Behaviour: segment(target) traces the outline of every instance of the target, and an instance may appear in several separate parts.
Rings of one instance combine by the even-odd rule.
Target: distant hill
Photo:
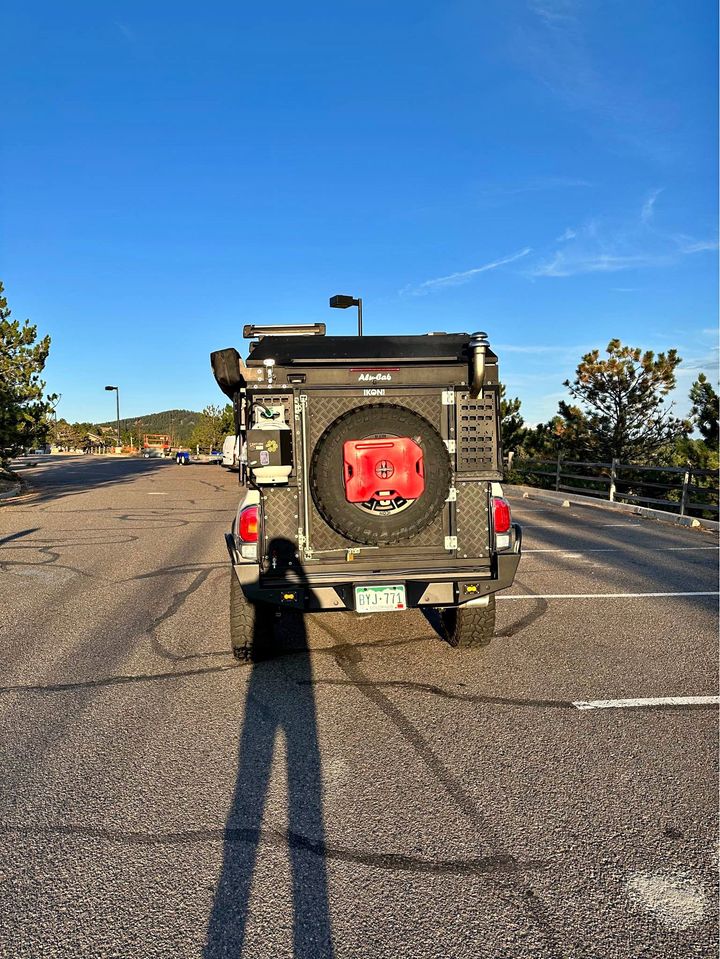
[[[200,412],[182,409],[175,409],[128,418],[120,418],[121,433],[130,432],[137,436],[146,433],[167,434],[172,435],[175,445],[187,445],[194,427],[200,416]],[[115,429],[116,424],[115,419],[104,423],[97,424],[98,428],[104,428]]]

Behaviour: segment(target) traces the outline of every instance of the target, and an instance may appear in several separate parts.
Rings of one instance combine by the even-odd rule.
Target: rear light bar
[[[256,505],[244,508],[240,514],[238,526],[238,536],[243,543],[257,543],[259,532],[259,507]]]

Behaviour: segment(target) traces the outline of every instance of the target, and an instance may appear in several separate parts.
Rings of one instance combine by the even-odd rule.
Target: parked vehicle
[[[179,465],[190,465],[190,455],[189,451],[182,450],[178,450],[175,454],[176,463]]]
[[[424,336],[326,337],[322,323],[313,327],[245,328],[245,335],[253,339],[246,363],[232,347],[210,355],[216,381],[235,406],[237,433],[246,447],[246,459],[240,463],[240,504],[226,540],[232,566],[230,601],[231,645],[238,660],[251,661],[271,654],[275,607],[315,611],[398,612],[413,607],[436,610],[446,639],[452,646],[480,646],[489,642],[495,627],[495,593],[511,585],[520,559],[521,532],[502,493],[498,363],[485,334],[432,334]]]
[[[143,437],[143,456],[150,450],[158,450],[162,456],[170,456],[172,443],[170,435],[165,434],[145,434]]]
[[[223,459],[223,452],[215,450],[211,450],[209,454],[209,463],[214,464],[218,464],[222,465]]]
[[[238,471],[240,467],[240,453],[241,447],[240,438],[237,434],[231,436],[227,436],[223,444],[222,455],[222,465],[227,468],[234,471]]]

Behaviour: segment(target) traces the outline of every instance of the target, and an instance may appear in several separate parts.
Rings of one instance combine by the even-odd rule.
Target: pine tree
[[[614,457],[624,462],[648,463],[679,437],[688,434],[691,425],[671,415],[671,407],[665,407],[665,399],[676,384],[675,371],[681,360],[674,349],[659,354],[623,345],[619,339],[612,339],[607,346],[607,359],[601,359],[597,349],[583,356],[576,370],[575,379],[564,383],[573,398],[581,404],[588,433],[587,438],[599,459],[609,460]]]
[[[506,399],[505,385],[500,385],[500,411],[502,446],[503,453],[506,455],[511,452],[517,452],[522,445],[526,432],[523,418],[520,414],[521,402],[520,398]]]
[[[26,320],[22,323],[10,319],[11,313],[5,296],[2,282],[0,282],[0,461],[6,460],[20,449],[45,441],[50,426],[48,415],[56,396],[44,397],[45,383],[40,377],[45,365],[50,347],[50,336],[37,340],[37,327]]]
[[[692,384],[689,395],[692,404],[691,415],[693,424],[711,449],[717,450],[719,434],[719,397],[708,380],[704,373],[700,373],[697,380]]]

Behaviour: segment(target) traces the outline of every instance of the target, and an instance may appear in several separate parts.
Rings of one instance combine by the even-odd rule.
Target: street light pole
[[[105,386],[106,391],[116,391],[116,422],[117,442],[117,446],[121,447],[120,430],[119,398],[119,386]]]
[[[54,405],[52,407],[52,411],[54,418],[54,433],[55,443],[57,447],[59,445],[58,441],[57,430],[57,407],[59,403],[62,398],[62,394],[57,394]]]
[[[356,306],[358,310],[358,335],[363,336],[362,315],[362,298],[356,298],[346,295],[333,295],[329,300],[329,304],[331,308],[345,309],[352,306]]]

